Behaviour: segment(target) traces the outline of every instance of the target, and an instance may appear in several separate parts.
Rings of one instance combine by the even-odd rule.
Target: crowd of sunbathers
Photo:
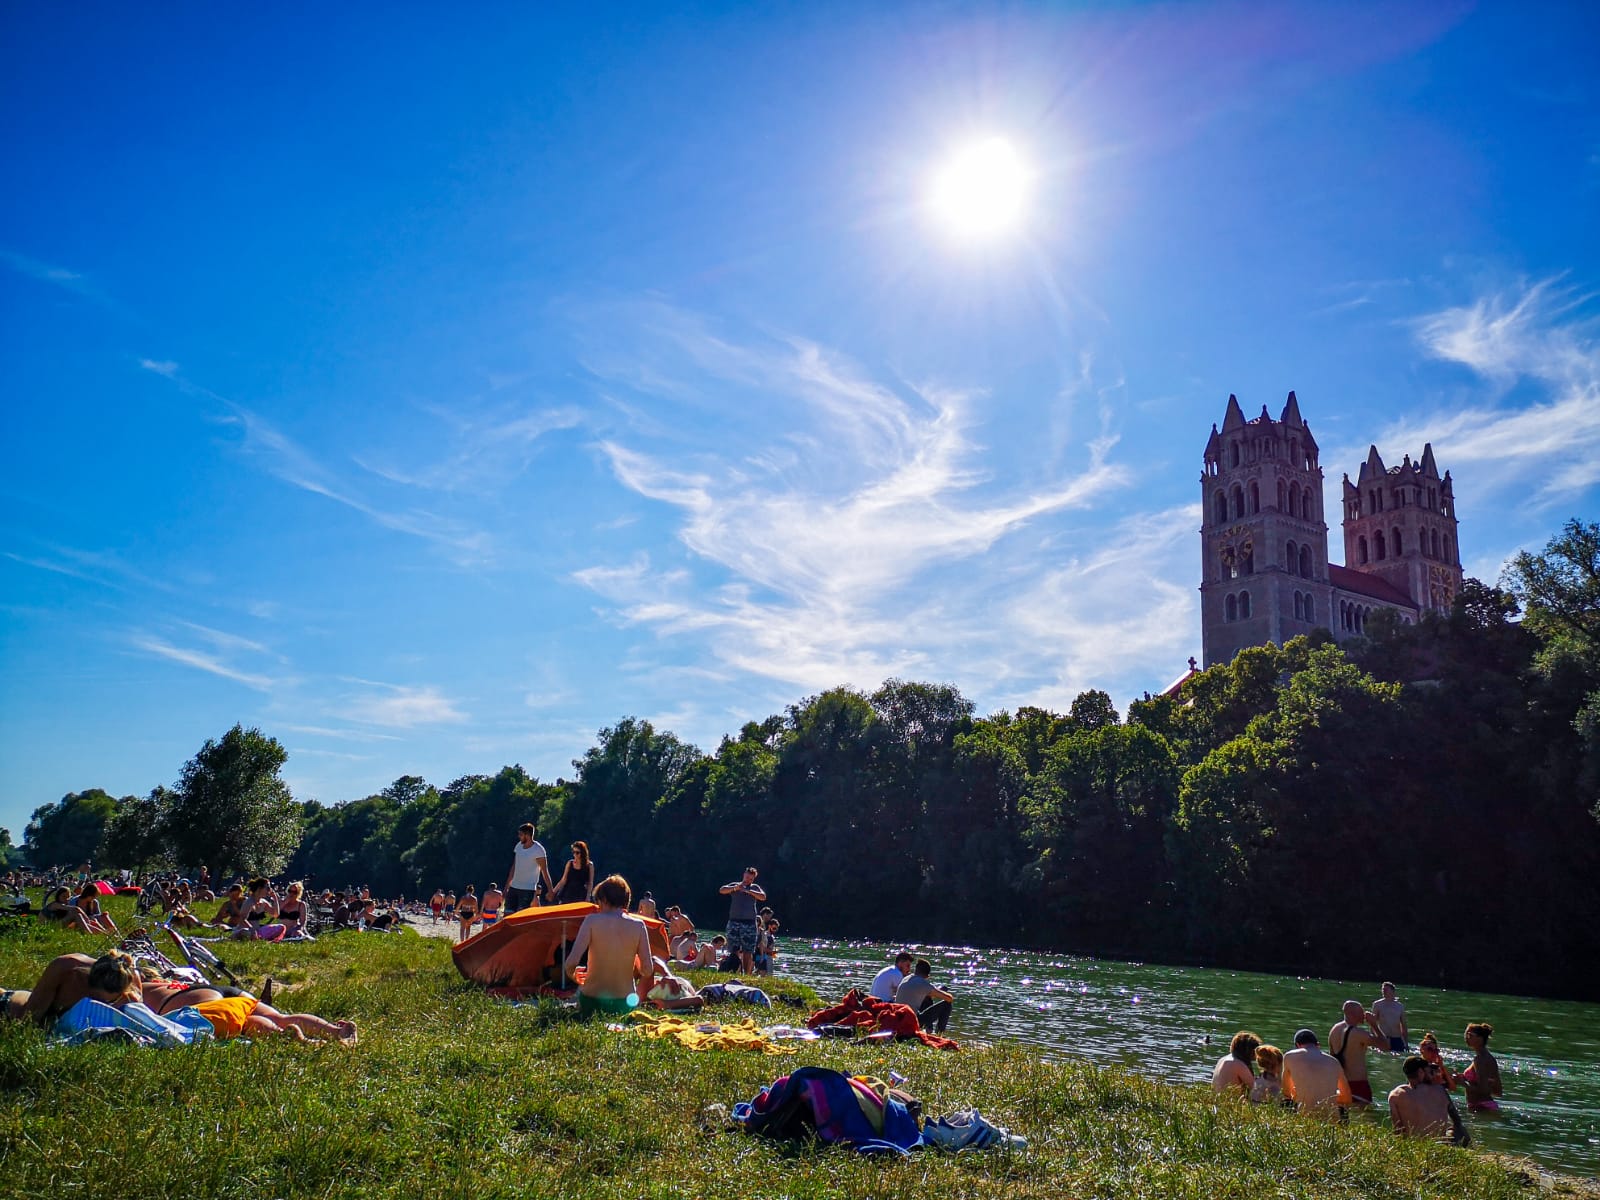
[[[1388,1092],[1388,1111],[1393,1131],[1403,1136],[1433,1137],[1465,1145],[1470,1136],[1451,1095],[1460,1086],[1470,1112],[1497,1112],[1502,1086],[1498,1063],[1487,1047],[1494,1028],[1484,1021],[1468,1024],[1463,1037],[1474,1058],[1464,1070],[1454,1073],[1444,1060],[1436,1033],[1427,1030],[1412,1053],[1405,1008],[1393,983],[1386,982],[1370,1010],[1357,1000],[1344,1001],[1341,1020],[1330,1028],[1326,1053],[1315,1030],[1303,1027],[1294,1034],[1293,1047],[1287,1054],[1250,1031],[1236,1033],[1212,1073],[1212,1086],[1218,1094],[1240,1095],[1255,1103],[1281,1103],[1307,1115],[1342,1117],[1350,1109],[1374,1104],[1367,1062],[1367,1051],[1407,1055],[1401,1067],[1406,1081]]]

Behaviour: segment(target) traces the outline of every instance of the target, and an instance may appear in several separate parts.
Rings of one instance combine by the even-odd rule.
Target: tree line
[[[1120,713],[1104,691],[1084,691],[1063,714],[1032,707],[980,716],[954,686],[891,679],[872,692],[836,687],[745,726],[708,754],[632,716],[602,731],[566,779],[542,783],[515,766],[438,786],[405,775],[376,795],[334,806],[293,800],[277,774],[287,755],[274,739],[239,726],[204,747],[172,787],[119,800],[94,789],[36,811],[25,840],[35,862],[74,861],[90,850],[119,865],[281,871],[334,886],[359,880],[390,896],[500,878],[517,824],[534,820],[558,870],[570,839],[587,840],[602,874],[616,869],[713,925],[723,916],[715,888],[745,864],[757,864],[792,933],[1046,946],[1085,954],[1587,996],[1600,946],[1600,664],[1600,526],[1574,521],[1539,554],[1520,554],[1496,588],[1469,579],[1448,616],[1430,614],[1414,625],[1375,615],[1363,640],[1338,647],[1327,632],[1248,650]]]

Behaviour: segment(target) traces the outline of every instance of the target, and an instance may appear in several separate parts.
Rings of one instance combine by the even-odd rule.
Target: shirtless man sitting
[[[645,922],[626,911],[633,897],[626,879],[614,874],[595,886],[594,899],[600,910],[585,916],[566,961],[566,971],[571,976],[587,951],[587,969],[579,991],[578,1005],[580,1017],[626,1014],[647,996],[654,982],[654,964]]]
[[[1296,1103],[1299,1112],[1309,1115],[1330,1116],[1352,1103],[1352,1093],[1344,1072],[1335,1058],[1322,1052],[1315,1032],[1306,1027],[1297,1032],[1294,1039],[1295,1048],[1285,1055],[1282,1068],[1282,1095]]]
[[[1401,1136],[1418,1136],[1465,1144],[1466,1134],[1465,1126],[1442,1082],[1440,1067],[1415,1054],[1404,1061],[1403,1069],[1407,1082],[1393,1089],[1388,1096],[1389,1113],[1394,1132]]]
[[[672,904],[666,911],[667,933],[670,941],[674,941],[696,931],[693,920],[683,913],[680,907]]]
[[[1380,1031],[1377,1017],[1364,1009],[1360,1001],[1348,1000],[1343,1005],[1343,1020],[1333,1026],[1330,1031],[1329,1051],[1340,1063],[1356,1103],[1370,1105],[1374,1100],[1368,1075],[1366,1055],[1369,1048],[1387,1052],[1389,1039]]]

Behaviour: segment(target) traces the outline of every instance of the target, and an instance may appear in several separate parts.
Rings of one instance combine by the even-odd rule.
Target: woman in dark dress
[[[571,844],[572,859],[568,862],[556,887],[553,903],[557,904],[576,903],[592,899],[595,871],[586,843],[580,840]]]

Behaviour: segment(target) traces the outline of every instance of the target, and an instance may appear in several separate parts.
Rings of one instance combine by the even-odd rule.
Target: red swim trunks
[[[1373,1103],[1373,1092],[1369,1081],[1349,1081],[1350,1090],[1357,1101],[1368,1104]]]

